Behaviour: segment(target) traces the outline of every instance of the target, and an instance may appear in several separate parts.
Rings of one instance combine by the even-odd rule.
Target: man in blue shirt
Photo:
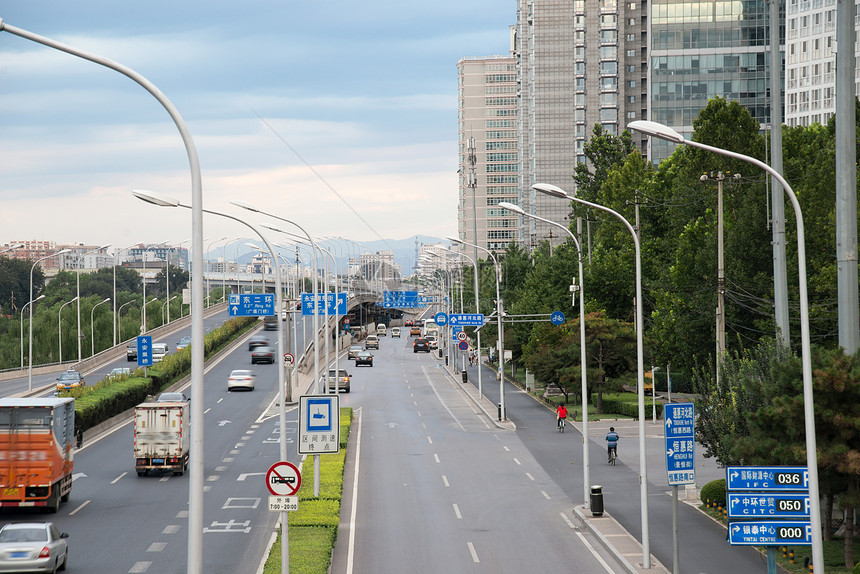
[[[617,458],[617,444],[619,439],[619,435],[615,432],[614,427],[610,427],[610,432],[606,435],[606,439],[608,447],[608,453],[609,461],[610,463],[614,452]]]

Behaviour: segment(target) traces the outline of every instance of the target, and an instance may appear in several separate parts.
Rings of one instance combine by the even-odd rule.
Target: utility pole
[[[471,188],[472,196],[472,204],[474,243],[476,246],[479,245],[478,239],[477,220],[476,197],[477,180],[476,171],[476,159],[475,137],[468,137],[468,151],[467,160],[469,164],[469,172],[467,175],[467,187]],[[474,256],[476,262],[478,259],[478,250],[475,246]]]

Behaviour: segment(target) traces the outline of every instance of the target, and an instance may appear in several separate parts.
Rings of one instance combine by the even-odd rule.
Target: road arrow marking
[[[227,420],[222,420],[218,422],[219,427],[221,427],[226,426],[226,425],[231,423],[231,421]]]

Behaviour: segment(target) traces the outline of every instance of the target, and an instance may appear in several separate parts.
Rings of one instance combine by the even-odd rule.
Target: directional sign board
[[[270,294],[261,293],[259,294],[230,294],[229,299],[229,316],[268,316],[275,315],[275,294]]]
[[[565,316],[563,312],[559,311],[554,311],[550,317],[550,321],[555,325],[559,325],[563,324],[565,320]]]
[[[480,313],[473,313],[471,314],[451,314],[449,317],[449,322],[451,326],[482,326],[484,323],[484,315]]]
[[[811,545],[811,527],[809,521],[752,520],[754,521],[735,522],[729,524],[729,544],[736,545],[774,546],[783,545]]]
[[[299,433],[298,454],[332,454],[340,451],[340,428],[339,395],[302,395],[299,401]]]
[[[272,465],[268,470],[266,474],[266,485],[271,494],[275,496],[293,496],[298,492],[301,485],[301,475],[298,468],[291,463],[285,461],[281,461]]]
[[[694,455],[695,437],[695,415],[693,403],[672,403],[664,405],[664,421],[666,464],[669,485],[695,484],[695,459]]]
[[[795,466],[730,467],[726,468],[727,490],[732,491],[809,491],[807,467]]]
[[[459,337],[460,332],[461,334],[463,328],[459,326],[452,326],[451,329],[451,338],[452,342],[456,342],[460,340]]]
[[[147,335],[137,336],[137,366],[153,366],[152,341],[152,337]]]
[[[301,300],[302,316],[313,316],[316,308],[317,315],[325,315],[327,306],[329,315],[347,315],[347,293],[338,293],[336,299],[334,293],[317,293],[316,304],[315,306],[313,293],[301,293]]]
[[[810,518],[809,494],[777,493],[728,493],[727,503],[728,518]]]
[[[442,326],[446,325],[448,321],[448,315],[443,312],[439,312],[435,314],[434,319],[437,325]]]

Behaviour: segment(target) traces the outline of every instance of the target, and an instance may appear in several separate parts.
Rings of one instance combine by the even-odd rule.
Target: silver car
[[[52,522],[23,522],[7,524],[0,529],[0,572],[55,572],[66,568],[68,559],[68,547],[67,542],[68,534],[59,532]]]

